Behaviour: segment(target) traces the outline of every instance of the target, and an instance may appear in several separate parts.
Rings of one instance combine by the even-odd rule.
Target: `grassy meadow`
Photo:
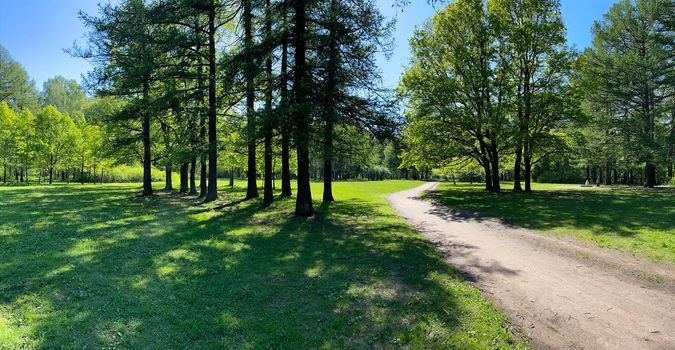
[[[149,198],[135,197],[139,185],[125,184],[13,187],[0,187],[0,349],[29,349],[48,348],[71,349],[204,349],[215,348],[244,349],[359,348],[494,349],[526,347],[511,334],[500,313],[443,261],[434,248],[390,209],[384,194],[417,186],[415,181],[335,182],[336,203],[329,205],[316,204],[320,215],[307,219],[293,217],[294,200],[281,199],[264,209],[259,201],[242,201],[244,190],[221,188],[219,201],[205,205],[193,199],[165,193]],[[315,199],[320,197],[320,183],[313,186]],[[446,189],[447,198],[464,193]],[[468,191],[475,201],[480,203],[478,192]]]
[[[618,249],[655,260],[675,262],[675,189],[671,188],[644,189],[640,187],[628,187],[622,186],[582,188],[577,185],[545,184],[533,184],[533,193],[514,193],[507,190],[497,194],[485,192],[481,185],[443,183],[431,196],[447,206],[465,208],[492,217],[500,218],[507,223],[530,229],[597,243],[599,246]],[[504,183],[503,189],[512,189],[512,184]]]

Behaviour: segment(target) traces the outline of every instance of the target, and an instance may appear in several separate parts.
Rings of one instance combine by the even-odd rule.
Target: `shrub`
[[[391,177],[391,171],[387,168],[383,166],[373,166],[367,169],[365,174],[367,179],[372,180],[378,180],[378,181],[386,179]]]
[[[143,182],[143,167],[139,166],[120,165],[110,168],[106,168],[104,174],[104,181],[107,182],[118,183],[139,182]],[[165,181],[165,171],[157,168],[152,168],[152,181],[156,182]]]

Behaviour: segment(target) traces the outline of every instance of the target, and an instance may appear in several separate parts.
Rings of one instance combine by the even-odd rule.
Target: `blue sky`
[[[98,0],[0,0],[0,12],[2,16],[0,23],[0,45],[8,49],[13,58],[21,63],[40,88],[45,80],[56,75],[62,75],[79,81],[82,73],[86,72],[90,67],[87,62],[69,57],[62,49],[71,47],[74,42],[83,40],[84,28],[77,14],[80,9],[89,14],[96,13]],[[402,11],[392,7],[392,0],[377,0],[383,15],[397,20],[394,52],[390,60],[379,58],[379,65],[383,72],[384,86],[394,87],[408,59],[409,52],[408,41],[416,26],[423,24],[425,20],[433,15],[435,9],[424,0],[411,0],[412,4]],[[568,43],[580,49],[590,45],[591,37],[590,29],[594,20],[600,19],[615,0],[562,0],[562,11],[568,31]]]

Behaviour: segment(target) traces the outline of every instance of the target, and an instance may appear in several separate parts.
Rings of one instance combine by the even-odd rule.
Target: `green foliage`
[[[404,163],[422,168],[442,167],[457,159],[474,161],[484,167],[486,178],[490,179],[485,188],[489,190],[499,190],[499,151],[503,148],[508,134],[507,120],[510,75],[508,58],[502,53],[507,49],[506,42],[500,39],[499,27],[494,24],[488,8],[482,0],[457,0],[438,12],[410,41],[412,52],[411,64],[403,76],[399,90],[407,100],[410,109],[406,117],[408,122],[405,132],[407,146],[404,155]]]
[[[118,183],[135,183],[142,182],[143,178],[143,166],[123,165],[118,165],[113,167],[104,169],[104,176],[105,182]],[[164,180],[164,171],[153,167],[152,172],[152,181],[159,182]]]
[[[40,162],[51,169],[63,162],[69,161],[68,157],[72,155],[77,143],[78,131],[73,121],[69,115],[61,113],[54,106],[47,106],[40,111],[37,115],[35,125],[37,138],[36,143],[36,150],[40,158]]]
[[[392,174],[390,170],[386,167],[377,165],[379,166],[370,166],[365,173],[365,177],[369,180],[379,180],[379,181],[391,178]]]
[[[61,76],[57,76],[47,80],[44,85],[41,95],[42,105],[51,105],[63,113],[69,114],[73,118],[77,117],[79,119],[88,99],[85,93],[76,81],[67,79]]]
[[[37,94],[34,81],[31,80],[24,68],[10,56],[9,52],[5,48],[0,45],[0,102],[7,102],[14,110],[22,110],[26,108],[31,109],[35,109],[38,103]]]
[[[584,109],[590,120],[588,128],[580,130],[582,141],[578,148],[583,150],[583,163],[596,166],[605,164],[624,169],[634,169],[637,163],[656,164],[661,171],[675,162],[674,155],[675,135],[672,91],[675,74],[673,63],[673,26],[672,15],[675,5],[669,0],[621,0],[615,4],[601,20],[596,22],[593,28],[593,46],[585,51],[579,66],[580,73],[577,84],[583,93]]]

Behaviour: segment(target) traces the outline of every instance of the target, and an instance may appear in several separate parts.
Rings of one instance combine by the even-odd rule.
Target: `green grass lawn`
[[[392,211],[383,195],[418,185],[412,181],[335,183],[336,204],[318,207],[320,215],[311,219],[294,218],[292,198],[278,201],[264,210],[260,201],[242,202],[243,189],[221,190],[218,202],[207,205],[176,195],[160,195],[153,198],[136,198],[137,185],[63,185],[32,187],[0,187],[0,349],[27,348],[113,349],[264,348],[277,349],[325,348],[429,348],[488,349],[525,347],[510,334],[500,313],[441,259],[434,248]],[[313,189],[316,199],[321,192],[318,183]]]
[[[648,257],[654,260],[661,260],[675,262],[675,191],[670,188],[650,189],[623,187],[582,188],[577,185],[533,184],[533,193],[515,193],[507,191],[497,194],[485,192],[480,185],[443,183],[432,195],[447,206],[466,208],[489,216],[499,218],[510,224],[534,230],[574,237],[578,239],[596,242],[600,246],[613,248]],[[505,183],[502,188],[508,189],[512,188],[512,184]]]

